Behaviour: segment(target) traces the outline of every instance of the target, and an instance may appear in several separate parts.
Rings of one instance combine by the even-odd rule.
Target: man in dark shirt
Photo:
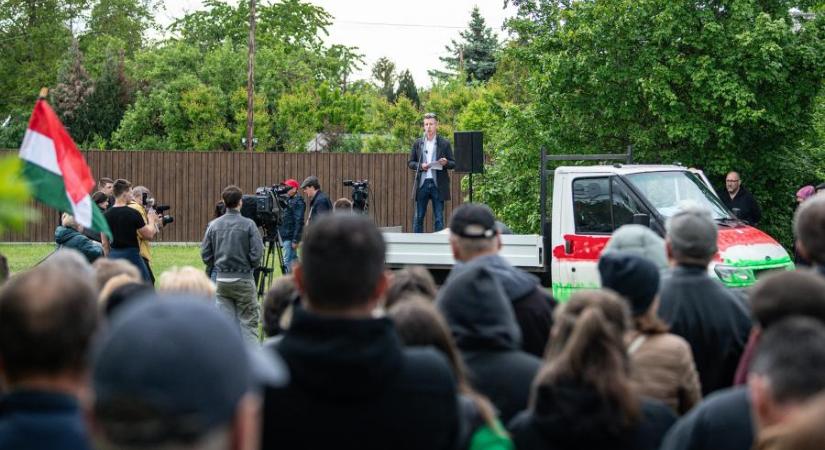
[[[139,242],[137,237],[139,232],[144,239],[151,239],[159,230],[159,222],[157,214],[152,210],[147,213],[148,223],[144,221],[140,213],[127,205],[132,201],[131,184],[128,180],[120,179],[115,181],[113,191],[116,199],[114,206],[108,209],[104,214],[114,237],[111,243],[104,239],[104,250],[108,257],[115,259],[126,259],[139,269],[145,281],[151,282],[151,276],[145,263],[140,254]]]
[[[332,204],[327,194],[322,191],[319,180],[316,176],[309,176],[302,182],[301,187],[303,193],[307,195],[310,200],[306,221],[307,226],[313,223],[321,216],[332,212]]]
[[[290,326],[276,348],[290,368],[290,384],[285,388],[267,388],[264,406],[263,449],[322,449],[341,448],[410,450],[415,449],[447,450],[455,448],[459,423],[455,381],[446,360],[431,348],[404,348],[391,321],[385,317],[373,316],[389,283],[384,265],[385,245],[381,234],[373,223],[364,216],[329,214],[307,228],[302,248],[302,259],[294,267],[294,279],[301,293],[302,307],[295,308]]]
[[[741,185],[742,181],[738,172],[732,171],[726,175],[726,193],[721,196],[722,202],[741,220],[752,226],[757,226],[762,214],[758,204],[750,192]]]
[[[15,277],[0,292],[0,374],[9,391],[0,401],[0,449],[26,450],[31,449],[82,450],[91,449],[78,399],[86,393],[87,355],[97,324],[97,294],[91,279],[68,267],[45,264]]]
[[[287,193],[289,199],[283,215],[283,222],[279,227],[279,233],[282,241],[283,249],[283,264],[287,273],[291,271],[291,266],[298,258],[297,250],[301,240],[304,222],[304,215],[306,206],[302,196],[297,194],[299,186],[298,182],[293,179],[288,179],[283,182],[283,185],[291,187]]]

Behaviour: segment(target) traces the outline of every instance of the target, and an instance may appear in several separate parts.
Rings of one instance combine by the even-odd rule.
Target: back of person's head
[[[98,204],[105,202],[108,202],[108,198],[106,194],[100,191],[96,191],[92,196],[92,199],[93,203]]]
[[[65,213],[64,212],[61,216],[61,225],[64,227],[68,228],[77,229],[78,225],[73,216],[69,214]]]
[[[825,394],[820,394],[796,414],[785,422],[774,425],[760,432],[754,449],[759,450],[821,450],[825,439],[825,430],[822,420],[825,415]]]
[[[632,391],[630,380],[630,365],[623,341],[629,319],[629,313],[626,303],[609,290],[579,292],[573,294],[567,303],[556,309],[550,342],[547,350],[546,363],[537,376],[535,383],[536,389],[567,383],[590,387],[601,397],[618,409],[623,423],[633,423],[639,416],[639,403]]]
[[[393,321],[396,329],[404,345],[410,347],[433,347],[446,357],[453,371],[460,392],[473,398],[485,421],[492,425],[495,420],[495,412],[489,401],[475,392],[469,383],[466,374],[466,369],[457,347],[451,336],[449,326],[436,308],[431,299],[415,294],[410,294],[410,298],[403,302],[397,303],[388,309],[388,315]]]
[[[295,266],[294,274],[299,288],[303,294],[302,298],[309,309],[333,312],[365,307],[372,303],[376,302],[386,288],[386,279],[384,262],[386,247],[382,235],[371,220],[363,216],[347,215],[324,215],[307,230],[302,246],[302,261]]]
[[[396,303],[405,298],[409,298],[410,294],[416,295],[420,295],[432,301],[434,300],[437,294],[437,288],[434,279],[428,270],[422,266],[410,266],[395,272],[385,295],[385,307],[390,308]]]
[[[487,205],[479,203],[464,203],[453,211],[449,221],[450,239],[454,254],[462,260],[467,260],[479,255],[497,251],[500,244],[498,229],[494,213]]]
[[[160,298],[130,306],[114,317],[96,347],[93,373],[95,438],[102,448],[150,449],[157,448],[230,448],[232,442],[244,449],[257,432],[255,421],[257,402],[253,391],[259,381],[282,382],[283,373],[274,373],[274,363],[262,373],[249,352],[236,325],[211,305],[184,296],[171,298]]]
[[[98,259],[91,265],[95,273],[96,283],[98,290],[102,290],[108,281],[112,278],[118,275],[125,274],[136,280],[142,279],[139,271],[134,265],[127,261],[122,259],[112,259],[103,257]]]
[[[113,197],[119,197],[123,194],[130,191],[132,185],[128,180],[122,179],[116,179],[113,185]]]
[[[717,251],[717,242],[718,230],[708,210],[694,206],[686,207],[675,214],[667,221],[666,246],[672,258],[681,264],[702,265],[707,265]]]
[[[480,350],[484,351],[521,350],[521,332],[515,317],[512,306],[500,282],[489,268],[482,265],[472,265],[451,278],[440,290],[436,302],[437,307],[446,320],[458,347],[466,351]]]
[[[825,265],[825,194],[820,192],[811,197],[800,205],[795,214],[794,219],[794,230],[798,240],[797,244],[801,253],[814,263],[821,265]]]
[[[158,292],[173,293],[188,293],[199,296],[205,299],[211,299],[214,297],[216,290],[215,286],[203,271],[191,266],[186,266],[180,267],[174,266],[160,274],[158,282]]]
[[[786,318],[774,324],[762,334],[755,356],[750,368],[749,385],[754,411],[759,424],[763,426],[781,422],[791,408],[810,399],[825,388],[825,326],[813,318],[796,316]]]
[[[346,198],[338,198],[333,204],[333,211],[337,212],[342,213],[352,212],[353,206],[352,201]]]
[[[8,281],[0,291],[0,362],[8,382],[13,385],[30,377],[54,376],[64,374],[80,375],[88,368],[88,355],[92,338],[98,323],[96,303],[96,290],[89,280],[78,277],[68,276],[60,268],[52,266],[40,266],[17,275]]]
[[[653,262],[644,257],[637,254],[622,250],[602,254],[599,260],[598,267],[603,287],[610,289],[618,294],[628,302],[632,315],[635,329],[645,334],[655,334],[667,332],[669,327],[658,317],[655,305],[660,283],[660,271]]]
[[[763,330],[767,329],[788,316],[799,315],[813,318],[825,324],[825,279],[815,273],[806,271],[786,271],[770,274],[759,280],[750,293],[750,300],[753,316]]]
[[[45,267],[52,267],[60,269],[64,277],[74,277],[81,278],[85,281],[92,283],[95,278],[95,273],[93,267],[85,256],[77,250],[68,248],[60,248],[39,265]]]
[[[154,288],[140,279],[133,279],[129,276],[124,274],[112,278],[104,287],[99,296],[99,308],[105,317],[110,318],[128,304],[136,300],[147,298],[148,295],[154,293]]]
[[[276,336],[280,334],[289,327],[291,320],[291,312],[293,307],[298,303],[300,296],[292,274],[287,274],[274,280],[264,299],[262,310],[262,325],[264,334],[268,337]]]
[[[668,266],[665,242],[661,237],[649,228],[642,225],[634,224],[628,224],[620,227],[613,233],[603,251],[603,255],[618,251],[633,253],[645,257],[655,264],[660,269],[666,269]]]
[[[226,211],[226,207],[224,202],[221,200],[215,204],[215,207],[213,213],[213,218],[218,218],[224,215]]]
[[[226,208],[236,208],[239,206],[243,196],[243,193],[240,188],[234,185],[230,185],[225,187],[221,194],[224,204]]]

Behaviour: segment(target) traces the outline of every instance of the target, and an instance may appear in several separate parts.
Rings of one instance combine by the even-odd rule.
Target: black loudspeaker
[[[456,167],[455,172],[472,173],[476,173],[483,174],[483,169],[484,158],[483,151],[483,133],[480,131],[462,131],[454,133]]]

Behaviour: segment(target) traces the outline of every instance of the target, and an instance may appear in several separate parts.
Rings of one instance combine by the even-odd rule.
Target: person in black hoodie
[[[614,294],[604,291],[592,291],[574,294],[569,301],[557,311],[546,363],[537,377],[533,389],[530,409],[517,416],[508,426],[518,450],[550,449],[557,450],[570,449],[653,450],[658,448],[663,436],[676,419],[674,412],[662,402],[640,398],[633,391],[630,380],[630,363],[623,344],[623,337],[629,321],[627,306]]]
[[[436,301],[437,306],[444,316],[469,372],[470,383],[481,393],[489,398],[497,408],[502,421],[506,423],[518,412],[526,408],[531,384],[541,365],[540,359],[521,350],[521,335],[511,307],[498,280],[487,267],[474,265],[454,276],[443,286]]]
[[[541,358],[544,353],[552,323],[553,310],[558,302],[541,287],[538,278],[513,266],[498,254],[502,246],[499,229],[492,211],[487,205],[476,203],[466,203],[455,209],[450,219],[450,244],[456,263],[450,275],[455,276],[467,268],[475,266],[486,266],[501,284],[506,296],[511,304],[522,335],[522,350]]]
[[[295,265],[293,274],[301,296],[302,306],[295,309],[290,327],[276,348],[289,367],[291,383],[284,388],[268,388],[265,393],[262,449],[321,449],[344,448],[373,449],[454,449],[457,445],[459,422],[456,383],[446,359],[432,348],[404,348],[390,319],[373,317],[389,281],[384,266],[385,244],[376,226],[367,217],[351,215],[326,215],[308,227],[303,244],[302,260]]]

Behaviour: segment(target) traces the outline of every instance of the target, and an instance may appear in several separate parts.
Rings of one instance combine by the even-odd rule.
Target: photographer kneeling
[[[104,251],[111,259],[123,259],[127,260],[137,267],[145,281],[153,282],[147,264],[141,256],[139,236],[144,240],[152,240],[158,231],[160,220],[153,210],[141,212],[129,204],[134,202],[130,181],[122,179],[117,179],[114,184],[113,191],[115,198],[115,205],[106,211],[105,215],[113,236],[112,243],[104,238]]]

